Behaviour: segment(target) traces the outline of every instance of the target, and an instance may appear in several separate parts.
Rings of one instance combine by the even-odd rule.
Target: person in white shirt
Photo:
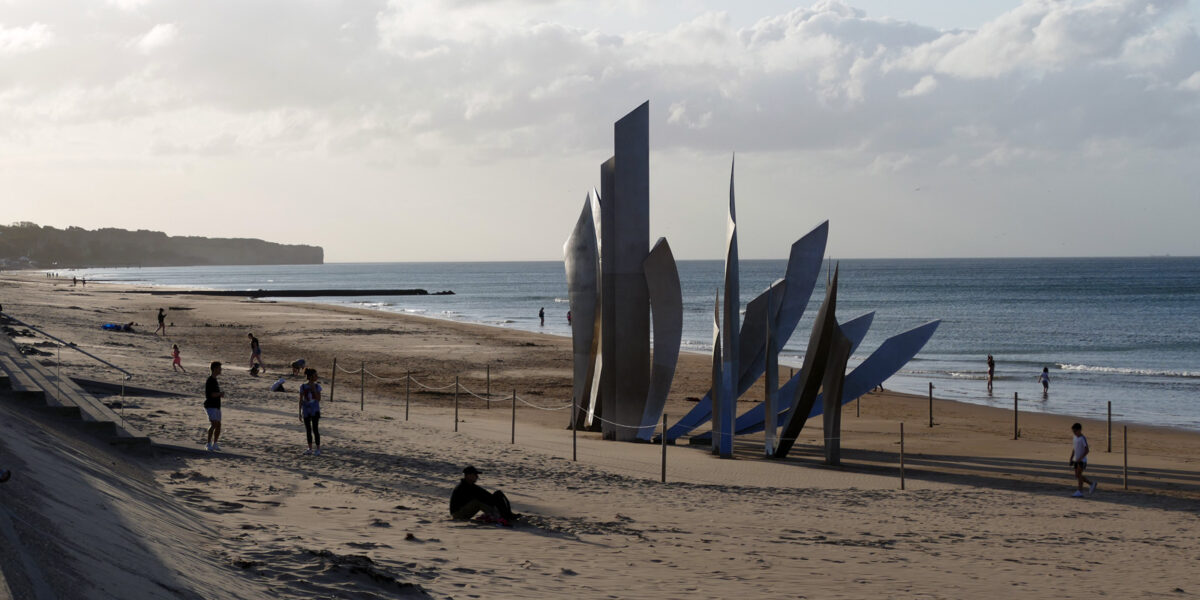
[[[1083,489],[1085,484],[1089,485],[1088,495],[1093,494],[1097,487],[1097,483],[1088,479],[1083,473],[1087,466],[1087,456],[1090,449],[1086,438],[1082,433],[1082,427],[1080,423],[1074,423],[1071,428],[1074,436],[1073,447],[1069,463],[1073,467],[1075,476],[1077,480],[1077,490],[1072,497],[1084,497]]]

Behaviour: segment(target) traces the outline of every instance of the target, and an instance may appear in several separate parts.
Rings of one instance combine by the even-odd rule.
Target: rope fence
[[[570,410],[574,413],[587,409],[569,400],[549,400],[561,404],[553,405],[532,401],[512,390],[511,394],[495,395],[491,393],[492,385],[490,364],[486,369],[486,390],[482,393],[463,384],[460,377],[444,385],[436,385],[430,380],[420,380],[409,370],[400,376],[388,377],[372,372],[363,362],[358,370],[339,366],[336,357],[333,362],[333,382],[339,372],[347,375],[360,374],[360,410],[365,410],[366,375],[381,383],[403,384],[404,402],[404,421],[410,420],[411,393],[444,392],[453,389],[454,431],[458,433],[460,397],[484,401],[489,409],[492,402],[511,403],[512,419],[509,443],[515,444],[516,434],[517,406],[522,405],[535,410],[554,412]],[[589,424],[601,423],[609,428],[640,432],[643,439],[649,434],[650,440],[662,446],[661,480],[666,483],[666,446],[675,445],[674,440],[664,441],[669,427],[664,413],[662,423],[644,423],[636,424],[622,423],[593,414],[589,415]],[[777,434],[771,437],[772,446],[782,443],[840,443],[844,436],[806,436],[782,437]],[[904,443],[904,426],[900,423],[900,448],[898,469],[899,489],[905,489]],[[726,435],[745,440],[754,434],[729,434],[715,430],[699,433],[708,437],[699,447],[705,446],[713,440],[722,440]],[[578,431],[575,424],[580,422],[573,413],[570,427],[572,438],[572,461],[578,461],[577,439]],[[929,384],[929,427],[936,425],[933,416],[933,384]],[[861,398],[857,398],[856,415],[860,409]],[[1018,408],[1014,405],[1014,427]],[[1111,407],[1108,420],[1111,428]],[[331,389],[330,402],[334,401]]]

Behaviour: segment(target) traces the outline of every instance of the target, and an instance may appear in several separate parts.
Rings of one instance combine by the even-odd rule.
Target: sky
[[[731,161],[735,155],[738,228],[741,258],[786,258],[790,244],[826,219],[830,220],[829,255],[838,258],[1200,255],[1200,7],[1182,0],[1052,0],[747,2],[619,0],[595,2],[556,0],[205,0],[0,0],[0,221],[89,228],[112,227],[321,245],[327,261],[556,260],[612,147],[612,123],[645,101],[650,102],[651,241],[665,235],[679,260],[723,257]]]

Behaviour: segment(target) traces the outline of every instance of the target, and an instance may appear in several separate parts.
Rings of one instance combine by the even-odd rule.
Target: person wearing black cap
[[[469,520],[480,512],[505,525],[519,517],[511,511],[511,505],[505,496],[501,491],[489,492],[475,483],[481,472],[472,466],[468,466],[463,471],[463,478],[453,491],[450,500],[450,512],[453,519],[460,520]]]

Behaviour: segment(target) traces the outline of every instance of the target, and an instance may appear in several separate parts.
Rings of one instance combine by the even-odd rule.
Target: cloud
[[[178,36],[178,27],[172,23],[155,25],[150,31],[134,40],[133,45],[141,52],[145,54],[149,54],[172,43]]]
[[[289,5],[286,19],[266,5],[217,0],[216,7],[129,1],[107,9],[68,11],[24,29],[0,29],[0,53],[54,45],[54,54],[0,65],[0,81],[12,82],[0,94],[0,117],[30,128],[57,122],[141,121],[147,130],[162,129],[181,115],[206,115],[206,126],[172,142],[173,150],[211,152],[213,139],[237,139],[239,152],[288,153],[381,151],[453,154],[483,161],[499,156],[538,156],[607,148],[607,123],[649,97],[657,148],[695,151],[826,152],[867,168],[888,156],[887,165],[936,165],[948,160],[980,168],[1013,162],[1011,157],[1071,151],[1102,141],[1164,149],[1200,143],[1195,91],[1200,45],[1182,0],[1029,0],[973,30],[943,30],[871,15],[842,2],[828,1],[738,25],[725,12],[700,12],[663,29],[598,29],[572,24],[590,22],[580,10],[631,11],[625,4],[597,8],[546,0],[302,3]],[[264,114],[307,115],[289,121],[286,136],[245,137]],[[117,52],[132,41],[139,53]],[[21,102],[2,100],[17,89]]]
[[[1189,77],[1181,82],[1178,87],[1182,90],[1196,91],[1200,91],[1200,71],[1197,71]]]
[[[924,75],[913,87],[902,91],[899,94],[900,97],[905,98],[923,96],[930,93],[936,89],[938,83],[936,78],[932,75]]]
[[[52,42],[54,37],[48,26],[38,21],[26,27],[15,27],[7,28],[0,22],[0,57],[8,55],[22,54],[33,51],[46,46]]]

